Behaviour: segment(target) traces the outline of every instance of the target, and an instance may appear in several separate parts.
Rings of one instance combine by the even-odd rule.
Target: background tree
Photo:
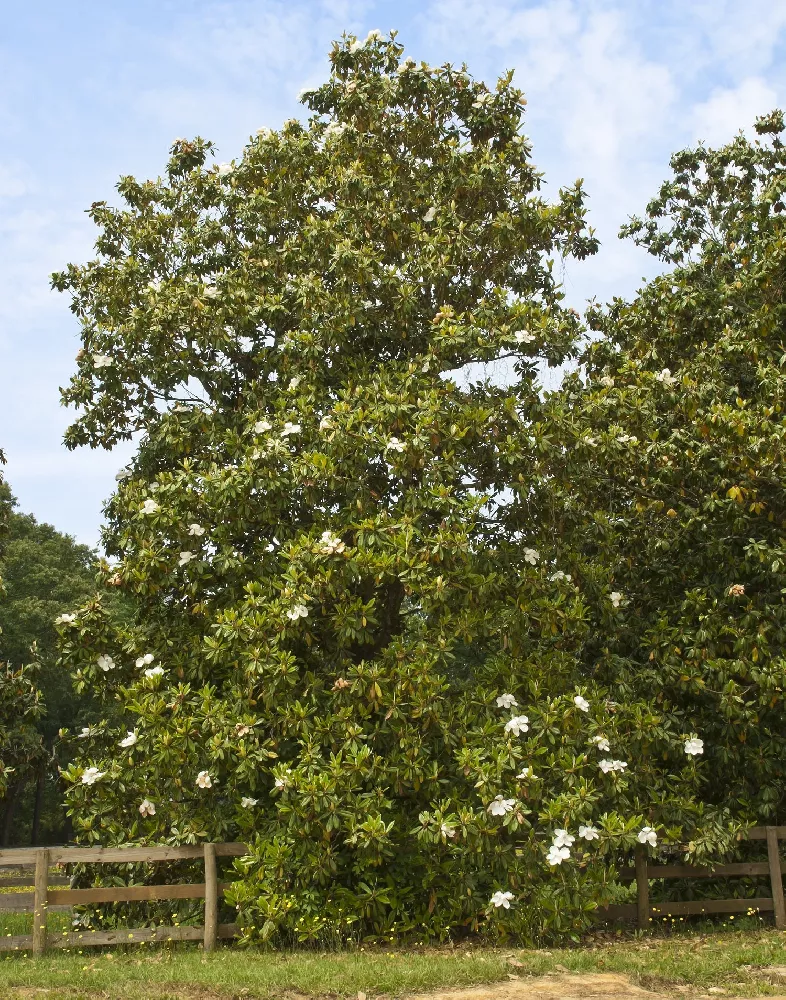
[[[254,848],[232,900],[251,936],[445,933],[478,926],[495,907],[521,934],[576,933],[593,907],[615,893],[602,856],[634,842],[641,827],[690,825],[695,769],[682,737],[644,703],[615,704],[582,677],[580,652],[586,642],[587,598],[564,577],[529,510],[539,437],[527,433],[541,409],[538,364],[563,362],[581,333],[578,316],[563,309],[552,269],[554,256],[594,253],[580,183],[546,203],[521,125],[524,100],[507,76],[491,91],[461,68],[417,65],[394,40],[374,34],[334,46],[328,83],[305,96],[312,117],[257,134],[237,162],[213,165],[209,142],[178,140],[163,179],[119,182],[124,208],[94,204],[98,258],[54,277],[82,324],[83,350],[64,401],[83,410],[65,437],[69,445],[110,445],[141,430],[145,436],[109,507],[105,545],[120,565],[105,574],[105,594],[117,585],[133,604],[134,616],[121,625],[111,619],[103,595],[62,626],[63,651],[81,685],[125,710],[125,724],[96,727],[68,775],[75,828],[83,841],[246,839]],[[513,364],[514,385],[460,384],[455,370],[505,358]],[[610,608],[609,589],[599,577],[590,596]]]
[[[649,205],[644,219],[634,219],[624,232],[672,267],[668,273],[646,284],[632,302],[615,301],[607,310],[591,310],[590,321],[600,337],[588,346],[581,368],[551,400],[546,420],[560,423],[556,435],[566,447],[547,456],[555,534],[568,553],[581,551],[584,564],[607,565],[620,597],[614,628],[598,627],[584,655],[586,666],[622,700],[643,698],[659,707],[676,727],[693,728],[703,740],[702,797],[751,822],[775,822],[784,816],[786,641],[786,504],[785,483],[786,242],[783,213],[786,172],[781,112],[757,121],[755,142],[739,136],[721,149],[688,149],[672,157],[673,176]]]
[[[24,726],[33,728],[18,744],[28,749],[17,754],[17,763],[2,813],[0,838],[4,844],[62,840],[64,833],[63,789],[57,765],[66,763],[57,751],[59,730],[89,721],[93,711],[88,694],[76,695],[68,670],[58,664],[56,618],[83,604],[95,588],[96,556],[87,546],[79,544],[50,525],[38,523],[34,517],[20,512],[7,484],[2,484],[5,519],[5,537],[0,557],[0,575],[4,581],[5,595],[0,602],[0,660],[6,664],[7,707],[11,724],[24,720]],[[30,703],[30,710],[17,711],[15,697]],[[36,739],[38,751],[28,753]],[[21,668],[34,660],[35,666]]]

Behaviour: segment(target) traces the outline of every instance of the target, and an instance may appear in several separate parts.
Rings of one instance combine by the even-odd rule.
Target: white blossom
[[[115,475],[115,481],[119,483],[131,477],[132,473],[130,469],[125,468],[118,471]]]
[[[436,208],[432,205],[423,216],[423,222],[429,223],[433,221],[436,215]]]
[[[514,695],[509,693],[504,693],[496,698],[496,703],[497,707],[506,709],[517,706],[517,701]]]
[[[155,656],[151,653],[147,653],[142,656],[136,659],[135,664],[136,668],[139,669],[150,664],[154,662]]]
[[[330,430],[333,428],[333,424],[332,419],[328,416],[324,416],[320,421],[319,426],[319,430],[322,431]]]
[[[341,136],[346,129],[346,124],[337,122],[331,122],[326,126],[324,133],[324,138],[337,138]]]
[[[527,331],[517,331],[514,335],[515,339],[518,344],[526,344],[534,342],[536,339],[535,335]]]
[[[609,388],[613,388],[615,383],[613,377],[605,375],[600,378],[600,382],[604,387]]]
[[[526,562],[531,565],[536,565],[541,557],[537,549],[526,547],[523,550],[523,555]]]
[[[297,621],[298,619],[307,617],[309,612],[307,606],[303,604],[296,604],[291,609],[286,612],[287,618],[293,621]]]
[[[589,712],[590,708],[590,704],[584,697],[580,695],[576,695],[573,700],[576,707],[581,711],[585,713]]]
[[[282,438],[301,433],[301,425],[294,422],[286,421],[280,435]]]
[[[368,44],[375,40],[382,41],[384,37],[382,33],[379,29],[372,29],[368,34],[365,40],[364,44]]]
[[[514,894],[509,891],[497,891],[491,896],[490,903],[496,908],[501,908],[509,909],[512,901],[514,898]]]
[[[247,724],[243,723],[237,723],[235,726],[235,734],[238,738],[248,734],[252,732],[252,727]]]
[[[743,596],[745,593],[745,588],[744,584],[734,584],[730,586],[728,593],[729,596]]]
[[[288,770],[275,778],[274,783],[274,788],[281,790],[289,786],[290,782],[290,771]]]
[[[507,733],[512,733],[515,737],[527,732],[529,728],[528,724],[529,720],[526,715],[513,716],[505,725],[504,730]]]
[[[146,798],[141,803],[138,810],[143,817],[154,816],[156,812],[155,804]]]
[[[301,383],[301,376],[296,376],[291,378],[288,386],[288,391],[295,391]]]
[[[83,727],[80,732],[77,736],[77,738],[85,738],[91,736],[91,731],[90,727]]]
[[[703,740],[693,737],[686,740],[684,744],[684,750],[687,755],[694,756],[703,754],[704,750],[704,745]]]
[[[97,369],[108,367],[113,364],[113,360],[109,355],[95,354],[93,356],[93,366]]]
[[[96,767],[93,766],[86,768],[82,775],[82,783],[90,786],[104,776],[106,772],[101,771]]]
[[[663,368],[660,372],[655,375],[655,379],[665,386],[670,387],[677,383],[677,379],[672,374],[669,368]]]
[[[55,619],[54,624],[70,624],[76,621],[77,617],[77,614],[62,614]]]
[[[657,833],[651,826],[644,826],[639,832],[637,836],[638,842],[642,844],[648,843],[654,847],[657,845]]]
[[[556,845],[552,845],[549,849],[547,855],[547,863],[552,866],[561,865],[562,862],[570,858],[570,851],[568,847],[557,847]]]
[[[160,508],[158,502],[151,498],[149,498],[142,503],[141,512],[146,515],[156,513]]]
[[[549,581],[554,582],[559,582],[564,581],[569,582],[573,579],[570,574],[566,574],[563,570],[557,570],[548,577]]]
[[[590,742],[594,744],[600,751],[606,752],[610,752],[610,745],[608,739],[601,735],[598,735],[591,737]]]
[[[626,762],[619,760],[604,759],[599,762],[599,767],[603,773],[616,772],[623,772],[628,766]]]
[[[588,841],[599,840],[599,831],[593,825],[579,825],[579,837]]]
[[[188,535],[191,536],[200,537],[204,535],[206,529],[197,523],[191,523],[189,526]]]
[[[386,450],[391,450],[400,453],[404,451],[406,447],[405,443],[400,441],[397,437],[391,437],[386,446]]]
[[[97,665],[104,673],[115,668],[115,664],[112,657],[107,654],[101,654],[97,659]]]
[[[241,798],[241,807],[244,809],[248,809],[258,804],[258,800],[251,797],[245,796]]]
[[[202,789],[208,789],[212,787],[213,783],[212,777],[206,769],[198,773],[196,780],[197,786]]]
[[[260,434],[264,433],[272,429],[272,424],[268,421],[263,419],[256,422],[253,429],[255,433]]]
[[[186,550],[179,553],[179,561],[178,566],[182,567],[187,564],[197,556],[193,551]]]
[[[126,737],[119,742],[119,746],[123,748],[129,748],[135,745],[138,741],[138,736],[136,730],[132,731],[128,731]]]
[[[218,290],[215,284],[211,283],[207,283],[204,288],[203,293],[204,297],[212,299],[216,298],[218,294]]]
[[[473,103],[473,108],[481,108],[493,102],[494,98],[493,94],[489,92],[484,92],[479,95]]]
[[[566,829],[557,829],[554,831],[553,846],[557,848],[563,848],[572,846],[575,841],[575,837],[569,833]]]
[[[416,61],[411,57],[407,57],[397,66],[397,71],[400,75],[416,65]]]
[[[353,54],[359,51],[364,47],[364,43],[357,39],[351,43],[349,47],[349,52]]]
[[[231,163],[222,163],[218,165],[217,173],[219,177],[223,177],[227,176],[233,172],[234,168]]]
[[[320,551],[324,554],[329,555],[342,553],[345,549],[345,543],[339,537],[334,535],[328,530],[322,532]]]
[[[520,773],[516,777],[520,780],[527,780],[529,779],[534,780],[536,776],[532,767],[524,767]]]
[[[614,591],[610,593],[609,598],[614,608],[619,608],[623,600],[623,593]]]
[[[616,440],[621,444],[625,444],[630,443],[634,445],[638,443],[638,439],[636,436],[625,433],[624,434],[618,435]]]
[[[498,816],[503,816],[512,811],[515,805],[515,799],[506,799],[501,795],[497,795],[488,806],[487,810],[491,815]]]
[[[150,679],[159,677],[164,674],[164,668],[159,665],[145,670],[143,676]]]
[[[443,822],[440,827],[440,833],[447,838],[450,839],[454,838],[456,834],[456,831],[454,827],[448,824]]]

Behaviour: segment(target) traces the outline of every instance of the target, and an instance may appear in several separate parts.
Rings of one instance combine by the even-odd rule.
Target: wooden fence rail
[[[0,850],[0,867],[36,866],[34,875],[0,878],[0,886],[19,888],[34,886],[34,892],[0,893],[0,911],[33,912],[33,934],[0,937],[0,952],[30,949],[37,957],[48,947],[63,948],[149,942],[202,940],[205,952],[214,950],[217,940],[237,935],[237,924],[218,924],[219,896],[232,885],[218,881],[217,858],[247,855],[248,847],[240,842],[201,845],[136,847],[61,847]],[[607,919],[635,919],[640,929],[646,929],[655,916],[736,913],[751,910],[774,911],[776,928],[786,929],[786,910],[782,878],[786,865],[780,856],[778,839],[786,839],[786,826],[753,827],[745,836],[751,840],[766,840],[768,855],[767,862],[721,864],[711,868],[670,864],[649,864],[644,845],[636,847],[634,868],[621,868],[619,879],[637,883],[637,903],[608,906],[598,914]],[[205,899],[205,926],[137,928],[108,931],[76,931],[47,935],[46,916],[48,911],[92,903],[167,900],[174,899]],[[71,885],[68,878],[50,875],[50,865],[73,863],[142,863],[181,860],[203,860],[205,882],[193,884],[164,884],[76,889],[49,887]],[[764,876],[770,877],[772,896],[750,899],[710,899],[651,904],[648,884],[652,879]]]
[[[32,950],[34,956],[42,955],[47,947],[63,948],[174,940],[202,940],[205,952],[213,950],[218,938],[233,938],[237,932],[236,924],[218,924],[218,898],[232,883],[218,883],[216,858],[242,856],[248,853],[247,845],[237,843],[208,844],[203,845],[101,848],[62,847],[0,850],[0,867],[35,865],[35,875],[0,879],[0,887],[35,887],[33,892],[0,893],[0,911],[33,912],[32,935],[0,936],[0,951]],[[203,927],[160,926],[155,928],[125,929],[108,932],[85,931],[47,934],[46,915],[51,910],[70,910],[75,904],[205,898],[205,922]],[[110,886],[79,889],[49,887],[70,885],[70,879],[49,874],[50,865],[69,863],[139,863],[203,859],[206,881],[197,884]]]

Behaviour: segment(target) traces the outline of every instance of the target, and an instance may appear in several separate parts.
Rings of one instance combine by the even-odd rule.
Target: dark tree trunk
[[[0,844],[4,847],[8,848],[15,814],[24,789],[27,783],[27,779],[21,779],[12,786],[6,800],[6,805],[3,819],[2,832],[0,835]]]
[[[38,768],[32,825],[31,838],[31,842],[32,846],[37,846],[40,841],[40,824],[46,778],[46,760],[42,760]]]

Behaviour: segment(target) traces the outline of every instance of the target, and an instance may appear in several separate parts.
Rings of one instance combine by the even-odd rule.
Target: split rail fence
[[[218,924],[219,897],[231,884],[218,881],[217,858],[243,856],[249,849],[242,843],[207,843],[202,845],[101,848],[61,847],[0,850],[0,868],[35,866],[35,874],[0,879],[0,887],[34,887],[32,892],[0,893],[0,911],[33,912],[33,934],[0,937],[0,951],[31,950],[34,956],[41,956],[48,947],[62,948],[170,941],[202,941],[205,952],[213,950],[218,940],[237,936],[237,924]],[[649,864],[644,845],[636,848],[635,867],[621,870],[619,879],[637,883],[637,903],[613,905],[599,911],[603,919],[635,919],[640,930],[648,928],[651,920],[661,916],[744,913],[750,910],[773,912],[777,929],[786,929],[783,880],[786,864],[780,858],[779,839],[786,839],[786,825],[750,828],[745,839],[767,841],[768,861],[721,864],[711,868],[673,864]],[[177,899],[205,899],[204,926],[160,926],[148,928],[48,933],[46,915],[51,910],[68,910],[78,904],[172,900]],[[163,884],[81,888],[58,888],[70,884],[68,877],[50,875],[50,866],[59,864],[144,863],[202,859],[204,866],[204,882],[193,884]],[[714,899],[650,903],[649,882],[654,879],[685,879],[747,876],[770,876],[771,897]]]
[[[32,892],[0,893],[0,911],[33,912],[33,934],[0,937],[0,951],[32,950],[34,956],[42,955],[47,947],[64,948],[150,942],[202,940],[205,952],[213,950],[219,938],[232,938],[238,933],[236,924],[218,924],[219,895],[232,884],[218,882],[216,858],[242,856],[248,853],[246,845],[239,843],[207,843],[202,845],[101,848],[63,847],[0,850],[0,867],[36,866],[34,875],[0,879],[0,887],[34,887]],[[63,910],[81,904],[138,901],[158,901],[176,899],[205,899],[204,926],[165,926],[107,931],[77,931],[58,933],[47,933],[47,913],[51,910]],[[142,863],[200,859],[204,862],[204,882],[196,884],[164,884],[96,887],[76,889],[58,887],[70,884],[70,879],[50,875],[50,866],[59,864]]]

